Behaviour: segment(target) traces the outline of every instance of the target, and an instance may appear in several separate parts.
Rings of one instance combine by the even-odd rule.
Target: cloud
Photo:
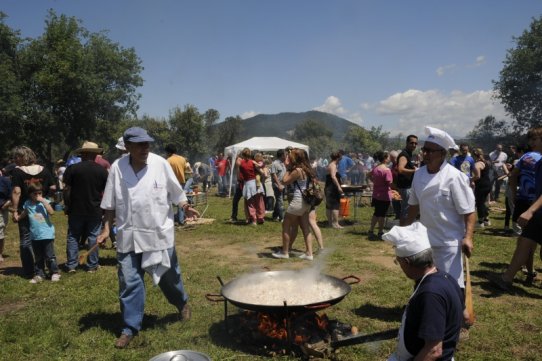
[[[330,96],[326,98],[323,104],[313,109],[319,111],[328,113],[336,115],[358,124],[361,124],[363,120],[361,113],[357,112],[352,112],[347,110],[342,106],[342,102],[338,97],[334,96]]]
[[[451,64],[447,65],[441,66],[437,68],[436,72],[439,77],[442,76],[450,70],[454,69],[457,66],[454,64]]]
[[[255,116],[260,114],[254,111],[248,111],[243,113],[239,116],[243,119],[247,119]]]
[[[474,64],[470,64],[466,66],[470,68],[474,67],[478,67],[484,65],[486,62],[485,56],[483,55],[481,55],[476,57],[475,62]]]
[[[414,133],[421,134],[424,126],[429,125],[445,130],[456,136],[463,136],[473,129],[479,120],[493,114],[497,119],[508,119],[503,106],[492,99],[493,91],[480,90],[470,93],[465,93],[461,91],[453,91],[448,94],[435,90],[422,91],[414,89],[410,89],[404,92],[394,94],[386,99],[380,101],[376,109],[377,114],[397,118],[399,123],[392,127],[394,135],[400,132],[404,134]]]

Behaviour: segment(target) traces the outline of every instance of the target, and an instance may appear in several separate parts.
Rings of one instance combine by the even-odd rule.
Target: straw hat
[[[102,153],[103,149],[104,148],[99,148],[97,144],[89,141],[85,141],[82,146],[82,147],[76,150],[75,152],[76,154],[87,153],[94,153],[99,154],[97,153]]]

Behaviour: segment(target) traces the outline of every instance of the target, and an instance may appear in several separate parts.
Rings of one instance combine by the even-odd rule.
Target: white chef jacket
[[[457,280],[460,287],[465,288],[461,252],[461,244],[465,234],[465,226],[464,215],[475,212],[475,201],[473,191],[469,184],[469,178],[463,173],[445,161],[438,172],[434,174],[430,174],[425,166],[414,173],[409,201],[409,205],[419,205],[420,211],[420,221],[427,229],[435,264],[439,269],[448,273]]]
[[[465,234],[465,228],[464,215],[475,212],[475,201],[473,191],[469,184],[469,178],[447,162],[443,162],[438,173],[430,174],[425,166],[414,173],[409,204],[420,206],[420,221],[427,229],[430,242],[432,247],[447,246],[455,246],[460,244]]]
[[[187,201],[186,195],[167,161],[154,153],[149,153],[147,160],[147,166],[136,174],[130,164],[130,156],[123,157],[114,162],[110,170],[101,205],[102,209],[115,211],[116,215],[117,235],[117,252],[124,253],[135,251],[137,253],[162,250],[174,247],[174,221],[172,204],[177,204]]]

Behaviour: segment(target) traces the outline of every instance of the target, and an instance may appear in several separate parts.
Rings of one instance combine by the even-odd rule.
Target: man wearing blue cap
[[[116,348],[125,348],[141,328],[144,311],[145,294],[144,273],[150,273],[154,284],[159,286],[169,302],[178,309],[183,320],[190,319],[190,310],[174,245],[174,224],[172,203],[184,208],[188,216],[199,216],[198,212],[189,207],[186,196],[171,167],[166,160],[150,151],[150,143],[154,141],[143,128],[133,127],[125,131],[123,137],[128,156],[122,157],[112,165],[100,207],[105,210],[105,218],[103,230],[97,241],[101,243],[107,239],[111,225],[116,217],[117,232],[117,251],[119,287],[119,297],[124,325],[121,335],[115,342]]]

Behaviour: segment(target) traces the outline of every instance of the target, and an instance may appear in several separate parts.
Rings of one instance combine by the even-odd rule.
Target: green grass
[[[192,320],[183,323],[175,320],[175,309],[168,304],[158,288],[153,288],[147,276],[147,299],[145,311],[144,328],[127,350],[116,350],[112,345],[122,326],[117,297],[117,282],[114,250],[100,250],[102,268],[95,274],[77,273],[73,275],[62,273],[61,281],[55,284],[48,281],[34,286],[18,275],[20,267],[16,226],[10,223],[6,240],[6,262],[0,266],[0,360],[147,360],[158,354],[171,350],[188,349],[204,352],[214,360],[264,360],[268,357],[248,353],[223,331],[224,305],[209,302],[204,296],[209,293],[219,293],[220,285],[216,276],[228,281],[246,272],[307,267],[310,263],[296,259],[278,260],[269,258],[270,248],[280,245],[280,223],[270,222],[258,227],[229,224],[230,199],[210,196],[206,217],[215,218],[214,224],[179,229],[176,233],[176,245],[193,312]],[[492,212],[492,227],[475,234],[475,253],[471,260],[476,324],[471,330],[469,340],[460,344],[455,360],[539,360],[542,353],[542,315],[540,311],[542,292],[539,280],[535,287],[526,288],[520,282],[516,283],[516,295],[500,294],[487,282],[486,273],[501,271],[509,261],[515,246],[515,238],[500,236],[503,214],[498,210]],[[316,258],[324,267],[324,273],[339,277],[355,275],[363,279],[342,302],[325,310],[328,317],[357,326],[362,334],[398,328],[402,309],[410,294],[412,284],[392,262],[393,253],[389,244],[368,241],[366,235],[371,208],[358,208],[358,223],[339,231],[322,227],[328,255]],[[395,339],[339,348],[337,360],[383,360],[395,348]],[[56,248],[59,264],[65,261],[66,216],[58,212],[53,218],[57,229]],[[318,208],[319,220],[324,220],[324,205]],[[304,250],[302,239],[298,239],[295,249]],[[535,265],[540,269],[540,261],[537,256]],[[523,280],[523,275],[517,274],[518,281]],[[235,309],[230,305],[230,314]]]

